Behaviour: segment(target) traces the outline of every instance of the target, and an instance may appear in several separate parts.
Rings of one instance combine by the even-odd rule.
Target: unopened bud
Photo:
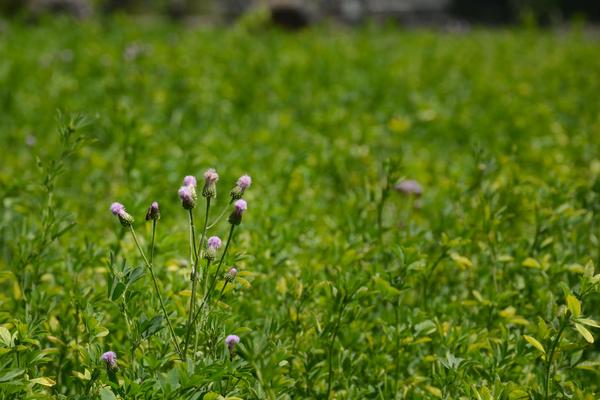
[[[160,218],[160,212],[158,203],[155,200],[148,209],[146,215],[146,221],[155,220],[161,219]]]

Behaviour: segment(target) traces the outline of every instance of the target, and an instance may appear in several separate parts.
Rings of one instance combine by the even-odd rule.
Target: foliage
[[[298,398],[595,399],[600,392],[598,330],[600,238],[600,107],[599,42],[578,32],[490,31],[450,34],[368,27],[353,32],[320,27],[293,35],[244,27],[224,31],[159,24],[148,26],[122,18],[101,22],[57,21],[33,28],[14,24],[4,25],[0,45],[0,144],[3,150],[0,175],[0,399],[118,398],[261,399]],[[241,271],[196,332],[203,345],[195,361],[178,359],[149,275],[130,235],[108,211],[111,201],[121,200],[138,222],[143,220],[149,202],[157,199],[162,207],[154,258],[157,279],[169,314],[184,316],[190,300],[189,229],[176,192],[185,174],[200,175],[208,166],[217,168],[226,187],[247,171],[254,181],[247,197],[249,209],[225,262]],[[423,187],[422,197],[403,196],[394,189],[396,181],[415,178]],[[110,349],[118,354],[119,371],[111,375],[99,356]],[[150,247],[152,223],[135,224],[142,249]],[[222,340],[231,332],[242,338],[236,356],[231,358]],[[211,220],[230,199],[220,188]],[[184,337],[186,318],[174,318],[177,337]],[[224,235],[228,226],[225,218],[214,229]]]

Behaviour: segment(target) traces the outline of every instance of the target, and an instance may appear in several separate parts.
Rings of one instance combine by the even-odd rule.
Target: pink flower
[[[241,199],[238,199],[234,204],[236,211],[240,213],[240,214],[247,209],[247,203],[245,200]]]
[[[398,183],[394,186],[395,190],[405,195],[412,195],[416,197],[421,196],[423,190],[421,186],[417,181],[413,180],[405,180]]]
[[[240,188],[244,190],[248,188],[251,184],[252,181],[250,176],[248,175],[243,175],[238,179],[237,184]]]
[[[160,212],[158,203],[155,201],[153,202],[152,202],[150,207],[148,208],[146,216],[146,221],[153,220],[158,220],[160,217]]]
[[[220,238],[216,236],[211,236],[213,237],[208,238],[207,242],[207,246],[210,248],[214,248],[216,250],[220,248],[222,243],[221,239]]]
[[[195,207],[196,197],[194,186],[190,185],[179,187],[178,194],[182,202],[183,209],[191,210]]]
[[[184,177],[183,184],[185,186],[191,186],[196,187],[197,185],[197,181],[195,177],[190,175]]]
[[[122,226],[127,227],[132,226],[130,225],[134,222],[134,218],[131,215],[127,213],[125,208],[123,204],[117,202],[113,202],[111,205],[110,209],[113,214],[118,217],[119,220]]]
[[[219,178],[219,176],[215,169],[213,168],[209,168],[204,174],[205,182],[212,183],[217,182]]]
[[[125,213],[125,208],[123,204],[117,202],[113,202],[111,205],[110,209],[113,214],[117,216],[121,215],[124,211]]]
[[[237,275],[238,271],[236,268],[233,267],[229,269],[230,270],[226,273],[226,277],[225,278],[229,281],[233,281]]]
[[[109,351],[102,354],[101,359],[102,360],[106,363],[107,367],[113,369],[117,367],[117,357],[116,353],[112,351]]]
[[[216,183],[220,177],[215,170],[216,169],[210,168],[204,173],[205,183],[203,188],[202,195],[207,198],[215,197],[217,192],[216,189]]]
[[[234,209],[230,215],[228,221],[233,225],[238,225],[240,224],[242,220],[242,216],[243,212],[247,209],[247,205],[246,201],[242,199],[238,199],[234,204]]]
[[[230,352],[234,352],[233,351],[236,345],[240,342],[240,338],[236,335],[228,335],[225,340],[225,342]]]

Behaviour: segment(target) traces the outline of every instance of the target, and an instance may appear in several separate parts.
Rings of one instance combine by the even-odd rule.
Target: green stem
[[[211,199],[210,197],[207,198],[206,209],[205,213],[204,226],[202,232],[202,234],[199,245],[200,257],[201,259],[203,256],[204,246],[204,242],[208,228],[208,223],[209,211]],[[208,266],[203,273],[203,282],[205,282],[207,273]]]
[[[236,225],[232,224],[226,243],[224,250],[219,262],[217,269],[209,287],[205,295],[201,304],[194,317],[194,322],[206,303],[216,283],[217,278],[231,241],[235,226]]]
[[[191,254],[190,261],[192,269],[190,276],[192,283],[192,291],[190,299],[188,317],[186,337],[185,339],[183,351],[183,359],[185,360],[187,354],[187,350],[192,329],[192,318],[194,311],[195,299],[197,284],[197,269],[199,253],[196,247],[195,227],[194,222],[192,209],[189,210],[190,232],[190,248]]]
[[[559,330],[556,336],[551,345],[548,355],[546,372],[545,383],[546,383],[545,388],[545,399],[548,400],[551,398],[549,397],[551,384],[550,376],[552,364],[553,356],[561,336],[567,324],[567,318],[563,317],[561,321]]]
[[[215,224],[216,225],[225,214],[229,208],[229,206],[233,203],[233,199],[232,198],[228,204],[227,204],[223,210],[219,215],[207,228],[208,229],[212,228]]]
[[[150,272],[156,293],[159,300],[160,304],[162,310],[168,325],[173,343],[177,352],[180,357],[183,357],[182,353],[177,342],[177,339],[173,328],[168,314],[164,305],[153,269],[152,265],[151,265],[146,257],[138,240],[132,225],[130,225],[130,230],[134,239],[136,245]]]

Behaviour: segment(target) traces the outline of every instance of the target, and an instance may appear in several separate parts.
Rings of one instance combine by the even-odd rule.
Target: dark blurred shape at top
[[[65,13],[80,18],[122,12],[138,14],[161,14],[176,19],[200,16],[208,17],[212,21],[224,21],[229,22],[258,7],[266,7],[270,14],[272,24],[291,29],[298,29],[326,18],[353,24],[368,21],[384,21],[393,20],[409,24],[447,24],[449,20],[467,21],[473,23],[506,24],[532,20],[543,25],[563,22],[576,16],[595,22],[600,21],[600,0],[0,0],[0,15],[34,17],[45,14]]]

